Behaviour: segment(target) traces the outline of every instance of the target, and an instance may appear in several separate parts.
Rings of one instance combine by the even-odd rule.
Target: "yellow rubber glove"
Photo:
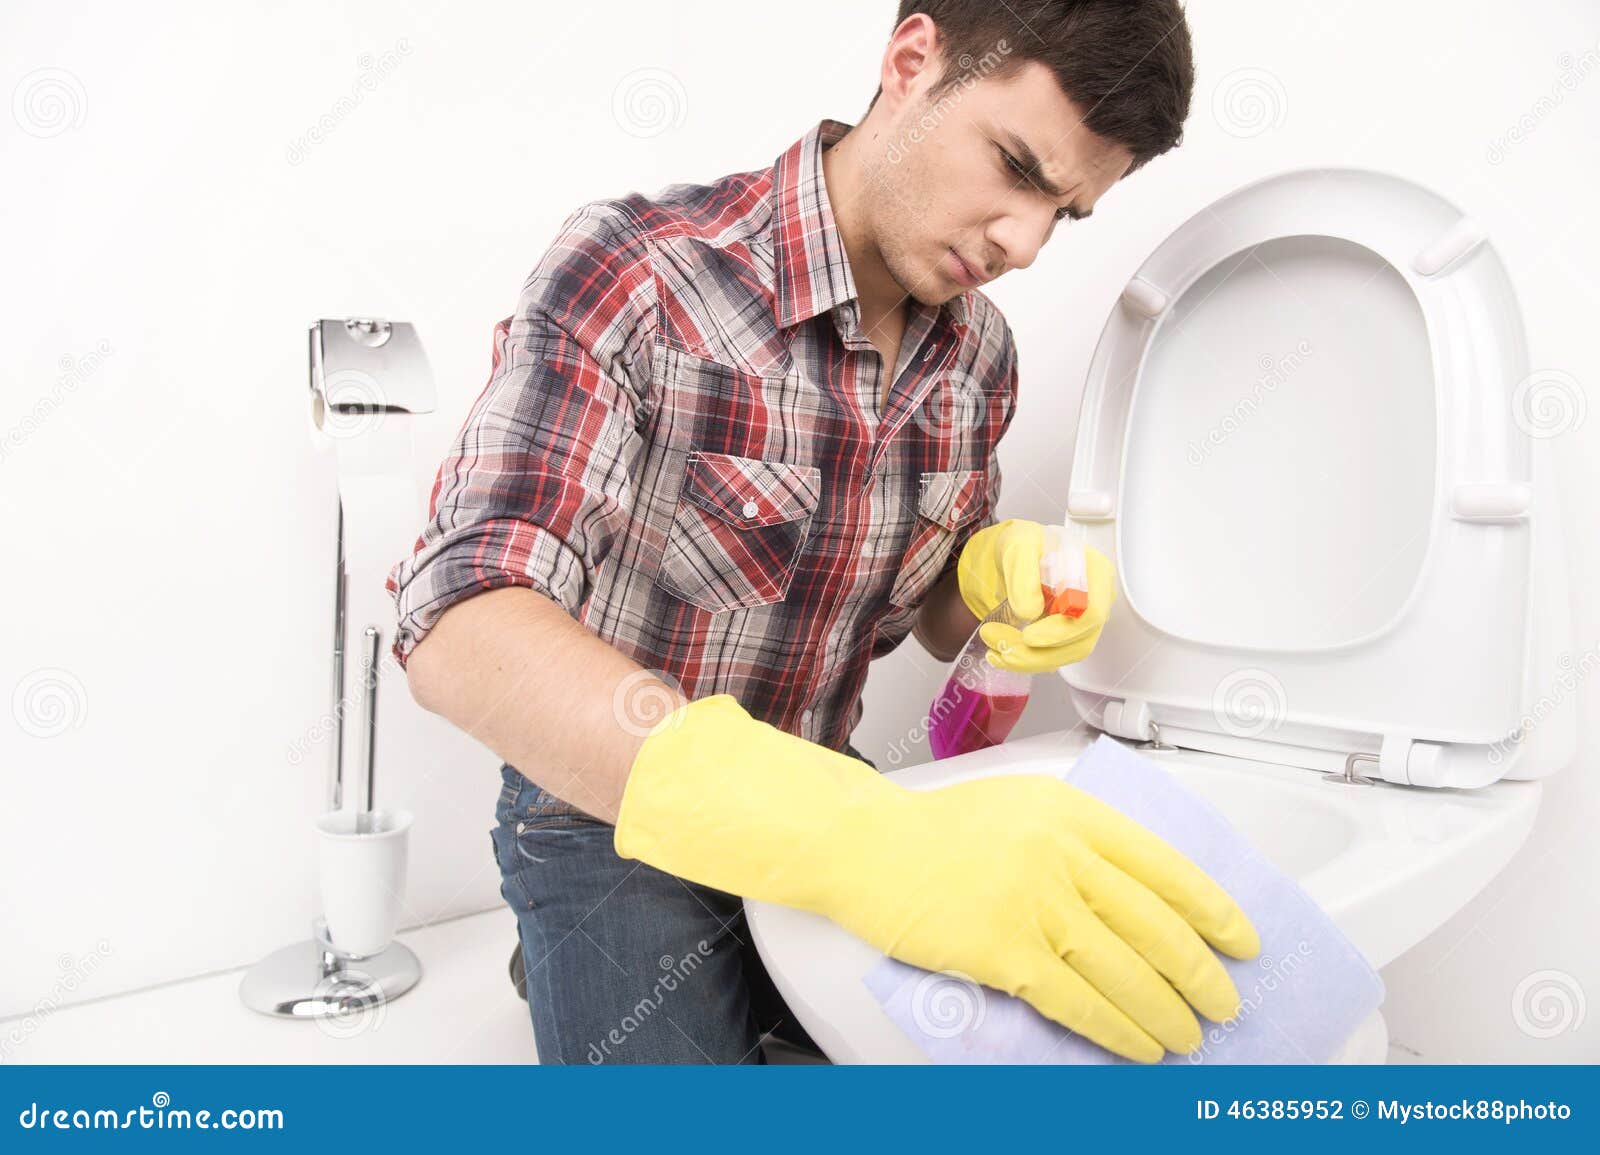
[[[1222,1022],[1240,1009],[1236,988],[1206,942],[1237,958],[1254,957],[1260,944],[1250,920],[1213,880],[1164,841],[1101,801],[1044,774],[991,777],[920,792],[900,787],[856,758],[831,751],[754,720],[727,694],[683,706],[656,726],[636,757],[622,800],[613,843],[618,854],[732,894],[820,913],[891,957],[931,971],[954,972],[1026,1000],[1040,1012],[1118,1054],[1146,1063],[1197,1048],[1203,1036],[1191,1007]]]
[[[1030,623],[1021,629],[1000,621],[985,623],[979,631],[989,650],[988,660],[996,667],[1033,675],[1084,659],[1094,649],[1117,595],[1115,569],[1102,552],[1088,547],[1088,607],[1077,620],[1058,613],[1044,616],[1044,597],[1040,581],[1041,558],[1046,546],[1044,525],[1013,518],[979,531],[967,542],[958,561],[958,584],[965,604],[981,620],[1006,600],[1015,616]]]

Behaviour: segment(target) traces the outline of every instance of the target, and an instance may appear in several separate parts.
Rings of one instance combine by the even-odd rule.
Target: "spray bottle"
[[[980,625],[956,661],[943,688],[929,710],[929,745],[937,760],[1003,743],[1020,717],[1029,699],[1031,677],[1026,674],[997,668],[987,660],[988,647],[981,638],[981,625],[997,620],[1020,630],[1031,622],[1015,614],[1007,600],[1002,600]],[[1087,548],[1081,526],[1065,527],[1047,527],[1040,577],[1045,602],[1044,615],[1060,613],[1076,620],[1088,607]]]

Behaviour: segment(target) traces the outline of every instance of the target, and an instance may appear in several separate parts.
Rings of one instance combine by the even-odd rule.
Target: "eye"
[[[1003,148],[997,148],[1007,167],[1019,177],[1032,183],[1032,179],[1030,171],[1024,167],[1019,160]],[[1058,222],[1075,219],[1071,207],[1057,209],[1053,218]]]

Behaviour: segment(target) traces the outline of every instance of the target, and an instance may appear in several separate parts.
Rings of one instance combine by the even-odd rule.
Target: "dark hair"
[[[1179,144],[1195,81],[1190,36],[1183,11],[1176,0],[934,0],[901,0],[895,27],[914,14],[925,13],[936,25],[945,72],[928,98],[933,101],[968,76],[1005,78],[1032,60],[1050,67],[1065,95],[1086,110],[1085,125],[1093,132],[1128,149],[1134,160],[1129,172]]]

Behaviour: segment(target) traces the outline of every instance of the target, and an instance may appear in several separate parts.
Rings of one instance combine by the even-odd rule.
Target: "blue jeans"
[[[613,849],[614,828],[535,785],[505,763],[492,841],[502,879],[501,894],[516,915],[527,980],[528,1005],[541,1064],[664,1063],[760,1064],[766,1061],[760,1043],[770,1033],[803,1049],[818,1050],[783,1001],[754,948],[740,898],[619,857]]]

